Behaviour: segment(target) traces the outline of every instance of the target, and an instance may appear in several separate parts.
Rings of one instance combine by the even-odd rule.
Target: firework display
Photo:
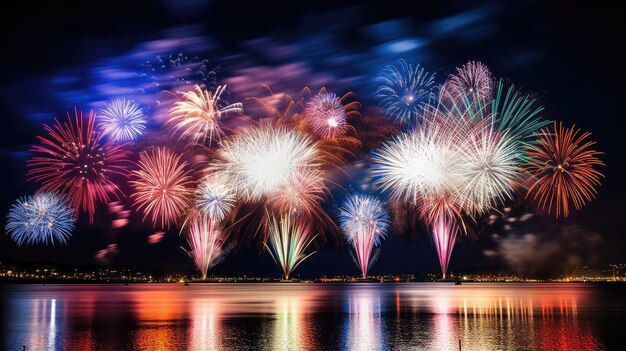
[[[73,209],[68,204],[64,198],[50,192],[42,192],[31,196],[26,196],[19,199],[10,208],[5,229],[18,246],[26,244],[49,244],[54,245],[55,242],[63,244],[67,241],[75,227],[75,221],[73,218]]]
[[[596,156],[603,154],[592,149],[594,142],[587,140],[591,133],[583,133],[575,127],[565,128],[562,123],[555,123],[551,128],[542,129],[539,135],[537,145],[529,145],[527,153],[529,160],[525,167],[530,177],[527,197],[531,196],[542,207],[548,209],[548,213],[554,212],[557,218],[561,215],[567,217],[569,213],[569,205],[573,204],[576,209],[580,209],[587,202],[592,200],[596,193],[596,188],[600,183],[601,174],[596,167],[604,164]]]
[[[187,162],[181,161],[181,157],[176,155],[170,150],[163,148],[156,149],[142,153],[138,163],[139,170],[133,171],[133,179],[130,183],[135,191],[132,195],[138,210],[144,213],[143,219],[150,216],[155,227],[160,220],[161,227],[168,227],[178,219],[184,210],[189,206],[193,192],[191,187],[192,181],[185,168]]]
[[[222,106],[220,98],[227,86],[218,86],[215,92],[203,89],[196,85],[193,91],[181,92],[180,100],[176,102],[170,111],[170,118],[167,123],[173,124],[173,130],[193,142],[202,144],[220,139],[223,132],[220,126],[222,119],[230,115],[243,113],[242,105],[238,103]]]
[[[186,251],[193,260],[203,279],[205,279],[208,271],[217,261],[223,255],[223,246],[226,238],[224,233],[216,221],[201,213],[194,213],[189,216],[184,226],[187,231],[187,242],[190,248]]]
[[[396,64],[386,66],[380,73],[377,79],[383,84],[376,90],[376,99],[379,105],[385,112],[385,116],[406,123],[416,120],[425,107],[435,99],[435,75],[427,72],[418,64],[415,65],[409,64],[403,59],[399,59]]]
[[[104,134],[109,135],[113,140],[123,142],[135,140],[145,131],[147,120],[142,110],[139,105],[130,100],[122,99],[116,99],[107,104],[105,108],[101,110],[97,117],[98,123]]]
[[[302,221],[295,220],[289,215],[284,215],[279,218],[272,216],[270,219],[268,244],[265,244],[268,251],[277,264],[283,269],[283,276],[285,280],[289,279],[291,274],[298,265],[315,253],[315,252],[306,253],[309,247],[317,236],[313,234],[311,227],[307,225]]]
[[[282,270],[284,279],[292,278],[294,270],[329,238],[341,232],[353,250],[362,278],[366,277],[376,250],[391,224],[404,219],[389,217],[387,204],[399,213],[415,214],[411,220],[423,224],[431,235],[444,279],[448,275],[455,242],[469,232],[481,233],[480,222],[506,204],[524,198],[557,217],[567,217],[573,208],[580,209],[595,197],[602,178],[600,152],[594,150],[588,134],[545,119],[537,98],[494,76],[483,62],[471,61],[461,66],[444,81],[439,82],[419,64],[400,60],[385,66],[378,76],[369,79],[377,85],[370,105],[363,108],[353,92],[336,94],[322,87],[316,95],[306,86],[299,95],[277,92],[263,85],[269,96],[230,96],[225,85],[219,85],[207,61],[180,55],[145,63],[145,77],[153,90],[168,89],[161,100],[136,102],[125,98],[111,100],[97,115],[76,110],[65,120],[57,120],[31,149],[27,177],[41,186],[35,195],[19,198],[9,211],[6,231],[17,245],[66,243],[80,214],[86,212],[92,224],[98,204],[107,203],[116,217],[111,226],[117,230],[130,227],[138,218],[160,231],[146,239],[152,245],[160,244],[170,228],[178,226],[190,256],[203,279],[238,239],[250,239],[267,250]],[[353,190],[356,183],[371,195],[350,194],[338,211],[334,200]],[[168,119],[157,119],[149,106],[158,106]],[[125,196],[133,202],[131,210],[124,210]],[[228,103],[224,96],[242,103]]]
[[[129,152],[124,149],[124,145],[117,145],[111,140],[105,140],[102,134],[95,129],[95,117],[92,112],[85,118],[82,112],[75,110],[73,118],[68,111],[68,118],[66,122],[56,121],[54,127],[45,126],[48,137],[38,137],[41,143],[32,147],[31,152],[35,155],[28,163],[29,169],[27,174],[29,178],[42,184],[41,189],[54,192],[59,192],[66,195],[75,211],[75,217],[80,212],[87,212],[92,223],[97,202],[108,202],[112,195],[121,193],[118,186],[113,180],[118,176],[125,177],[127,173],[128,160]]]
[[[385,236],[388,225],[388,213],[384,208],[381,202],[374,197],[357,194],[349,197],[344,204],[339,215],[342,229],[348,242],[353,245],[359,267],[363,278],[365,278],[372,262],[370,259],[373,248],[380,244],[381,239]]]

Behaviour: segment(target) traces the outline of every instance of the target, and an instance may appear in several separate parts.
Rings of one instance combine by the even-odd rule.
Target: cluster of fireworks
[[[169,117],[152,132],[154,122],[140,104],[127,99],[114,99],[97,113],[84,114],[76,109],[64,119],[56,120],[33,147],[27,177],[41,185],[37,194],[19,199],[10,210],[6,230],[18,245],[66,243],[80,214],[86,212],[91,223],[101,205],[128,198],[140,218],[158,229],[180,228],[189,246],[185,249],[203,276],[227,253],[226,242],[239,240],[247,232],[260,235],[264,247],[282,269],[287,280],[297,266],[313,254],[324,238],[342,230],[364,278],[373,262],[372,253],[387,233],[391,219],[381,195],[394,205],[415,213],[431,232],[444,278],[457,237],[480,218],[515,198],[526,198],[557,217],[569,215],[571,204],[578,210],[594,197],[602,176],[597,167],[603,165],[587,133],[542,119],[542,109],[531,96],[523,94],[502,80],[495,80],[486,66],[478,61],[465,64],[438,86],[435,77],[419,65],[400,60],[384,68],[376,80],[380,85],[374,97],[385,124],[396,125],[401,132],[389,140],[373,140],[378,147],[373,151],[364,146],[373,144],[362,135],[372,135],[359,112],[361,106],[352,92],[340,97],[324,88],[314,95],[307,87],[300,98],[283,97],[279,103],[270,104],[263,97],[245,97],[241,102],[229,103],[221,99],[227,88],[201,80],[194,85],[183,85],[170,92],[174,97],[171,102],[158,104]],[[332,190],[342,189],[335,178],[349,176],[342,166],[358,158],[371,162],[375,194],[349,194],[338,211],[327,213],[324,208]],[[339,229],[331,218],[338,218]]]

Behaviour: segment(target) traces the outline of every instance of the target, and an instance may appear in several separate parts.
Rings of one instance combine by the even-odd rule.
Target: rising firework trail
[[[382,203],[374,197],[357,194],[349,197],[345,202],[340,211],[340,223],[347,240],[354,248],[359,268],[361,269],[362,277],[365,278],[371,263],[370,259],[373,248],[379,245],[381,240],[385,236],[389,221],[388,213],[384,208]]]
[[[75,210],[75,217],[81,211],[88,213],[92,223],[97,202],[109,202],[111,195],[121,193],[118,187],[113,181],[116,176],[126,177],[129,152],[124,150],[122,145],[117,145],[111,140],[105,141],[102,134],[95,129],[95,118],[92,112],[85,119],[82,112],[75,110],[73,118],[68,112],[68,120],[62,123],[56,119],[54,127],[44,126],[49,136],[45,137],[39,136],[40,144],[32,147],[31,151],[35,155],[28,163],[29,169],[27,175],[30,179],[42,183],[41,190],[57,192],[67,195],[71,205]]]
[[[448,267],[451,256],[455,243],[458,230],[455,219],[451,218],[444,213],[440,213],[432,224],[431,227],[433,239],[437,252],[443,279],[446,278]]]
[[[223,123],[223,119],[231,115],[235,115],[243,113],[243,108],[241,103],[236,103],[224,106],[221,105],[220,97],[226,88],[226,85],[217,87],[214,93],[201,87],[196,85],[193,90],[180,93],[180,99],[174,105],[170,111],[170,117],[167,123],[173,125],[173,129],[175,133],[179,133],[181,137],[195,143],[205,144],[215,140],[220,140],[223,133],[220,123]]]
[[[307,253],[309,247],[317,236],[313,234],[310,227],[301,219],[294,219],[291,215],[287,214],[278,218],[274,216],[270,216],[268,228],[269,234],[268,243],[264,244],[267,250],[275,261],[283,269],[283,279],[288,280],[295,269],[300,264],[316,252]]]
[[[141,108],[133,101],[125,99],[116,99],[106,104],[105,108],[101,110],[97,117],[98,125],[101,130],[112,139],[119,142],[133,141],[143,134],[146,128],[147,120]]]
[[[537,145],[529,145],[527,155],[528,161],[524,166],[529,176],[529,184],[526,198],[530,197],[550,213],[554,212],[557,218],[560,216],[567,217],[569,213],[569,207],[572,203],[576,209],[580,209],[595,197],[596,187],[600,185],[600,180],[603,176],[596,168],[605,164],[597,157],[603,153],[591,149],[596,142],[588,140],[590,133],[583,133],[574,126],[570,128],[565,128],[562,123],[554,123],[552,128],[542,129],[538,136]]]
[[[193,211],[184,224],[183,228],[186,232],[187,241],[190,248],[189,250],[185,250],[193,260],[203,279],[205,279],[209,269],[216,264],[223,254],[223,247],[225,242],[226,236],[217,222],[213,220],[209,217],[198,211]]]
[[[434,91],[436,87],[434,76],[436,75],[427,73],[419,64],[413,65],[407,63],[403,59],[399,59],[396,64],[386,66],[378,75],[377,79],[381,84],[376,91],[375,98],[378,102],[378,104],[385,112],[385,116],[407,124],[412,121],[416,121],[423,110],[430,102],[436,98]]]
[[[133,172],[133,179],[130,183],[135,191],[132,196],[138,209],[144,213],[143,219],[150,216],[155,227],[160,220],[161,227],[168,227],[177,220],[192,202],[193,191],[191,187],[192,182],[190,177],[185,169],[187,164],[170,150],[165,148],[157,148],[150,151],[146,151],[141,154],[137,165],[139,169]]]
[[[26,244],[50,244],[54,245],[55,242],[63,244],[67,241],[75,227],[75,221],[73,217],[74,210],[70,208],[66,200],[62,197],[50,192],[41,192],[32,196],[26,196],[19,199],[10,208],[5,229],[12,239],[19,246]]]

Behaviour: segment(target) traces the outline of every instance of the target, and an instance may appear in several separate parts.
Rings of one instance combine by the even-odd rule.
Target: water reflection
[[[348,285],[296,284],[206,284],[187,287],[180,285],[110,286],[6,286],[5,307],[2,312],[2,332],[5,336],[1,349],[20,350],[24,344],[28,350],[55,350],[60,349],[83,350],[213,350],[236,349],[279,350],[318,350],[322,349],[377,350],[389,349],[458,350],[459,341],[464,349],[603,350],[612,341],[620,342],[619,336],[600,332],[604,326],[618,325],[626,315],[626,299],[622,293],[611,299],[600,298],[601,288],[585,285],[502,285],[468,284],[461,286],[434,284],[352,284]]]
[[[348,294],[347,303],[347,312],[344,331],[346,344],[341,347],[353,350],[378,350],[387,349],[386,343],[383,338],[381,308],[381,301],[380,292],[375,289],[362,289]]]

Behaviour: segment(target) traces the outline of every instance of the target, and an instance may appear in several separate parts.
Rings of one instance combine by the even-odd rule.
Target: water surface
[[[624,289],[617,287],[602,287],[589,284],[489,284],[469,283],[459,286],[444,283],[326,284],[276,284],[263,284],[121,285],[2,285],[4,305],[0,316],[4,350],[21,350],[24,344],[27,350],[385,350],[458,350],[460,343],[463,350],[588,350],[621,349],[625,335],[621,326],[626,316]]]

